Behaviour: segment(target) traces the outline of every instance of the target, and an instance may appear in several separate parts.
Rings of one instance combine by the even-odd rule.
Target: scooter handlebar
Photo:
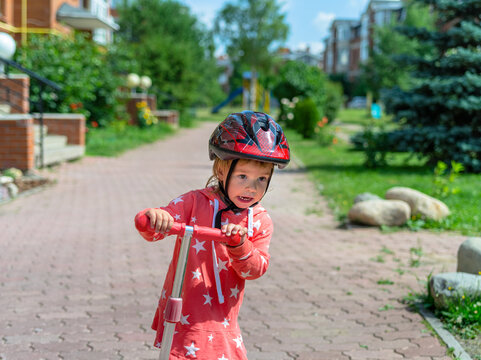
[[[231,236],[226,236],[220,229],[194,225],[192,226],[193,230],[193,235],[196,239],[201,240],[212,240],[223,243],[233,246],[239,245],[241,240],[240,235],[236,234]],[[142,213],[138,213],[135,218],[135,226],[139,232],[149,232],[153,234],[155,232],[150,226],[150,220],[146,214]],[[185,232],[187,224],[183,223],[178,223],[174,222],[173,227],[169,230],[168,235],[178,235],[183,236]]]

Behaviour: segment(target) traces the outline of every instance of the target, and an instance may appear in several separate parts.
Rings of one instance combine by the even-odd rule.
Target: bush
[[[89,123],[94,121],[101,126],[104,126],[122,115],[116,95],[117,88],[121,85],[123,80],[113,72],[106,59],[106,52],[84,35],[76,33],[71,36],[41,35],[30,35],[28,43],[17,51],[15,60],[27,68],[52,81],[57,83],[63,87],[63,91],[59,94],[54,94],[48,91],[43,93],[44,105],[44,112],[83,113]],[[30,88],[30,97],[33,102],[38,101],[41,93],[40,85],[32,80]],[[31,111],[39,111],[38,106],[34,103]]]
[[[343,94],[342,85],[338,83],[327,81],[326,84],[326,99],[324,109],[324,114],[327,118],[329,122],[334,121],[338,113],[340,108],[343,103]]]
[[[305,138],[312,138],[314,135],[314,131],[317,125],[320,120],[320,115],[318,110],[316,104],[312,98],[306,98],[299,101],[295,106],[294,110],[294,114],[293,125],[295,130]]]

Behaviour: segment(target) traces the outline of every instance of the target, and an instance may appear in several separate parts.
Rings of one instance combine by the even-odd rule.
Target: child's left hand
[[[231,241],[230,241],[225,245],[233,247],[242,245],[244,243],[248,229],[247,228],[240,225],[232,224],[222,225],[221,230],[226,236],[231,237]],[[237,235],[240,236],[240,241],[238,241],[236,236],[233,235]]]

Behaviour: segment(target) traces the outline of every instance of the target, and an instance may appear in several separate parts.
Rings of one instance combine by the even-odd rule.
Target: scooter
[[[159,360],[168,360],[170,354],[176,323],[180,321],[182,310],[182,300],[181,296],[185,271],[187,265],[189,248],[193,236],[200,240],[212,240],[217,242],[226,243],[240,242],[240,236],[237,234],[231,236],[227,236],[219,229],[195,225],[190,227],[184,223],[174,223],[167,235],[178,235],[182,236],[181,246],[177,263],[171,296],[168,298],[164,315],[165,323],[160,352],[159,356]],[[143,232],[150,232],[154,233],[154,231],[150,226],[150,220],[144,213],[139,213],[135,218],[135,225],[138,231]]]

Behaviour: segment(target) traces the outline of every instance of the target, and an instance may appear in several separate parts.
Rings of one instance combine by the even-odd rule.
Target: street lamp
[[[15,52],[16,48],[16,43],[12,36],[6,33],[2,32],[0,32],[0,58],[10,60],[13,56]],[[4,65],[6,65],[2,62],[4,61],[0,62],[0,73],[4,73]]]
[[[137,88],[140,84],[140,76],[134,73],[130,73],[127,77],[127,87],[129,87],[130,88],[132,93],[135,93],[135,88]]]

